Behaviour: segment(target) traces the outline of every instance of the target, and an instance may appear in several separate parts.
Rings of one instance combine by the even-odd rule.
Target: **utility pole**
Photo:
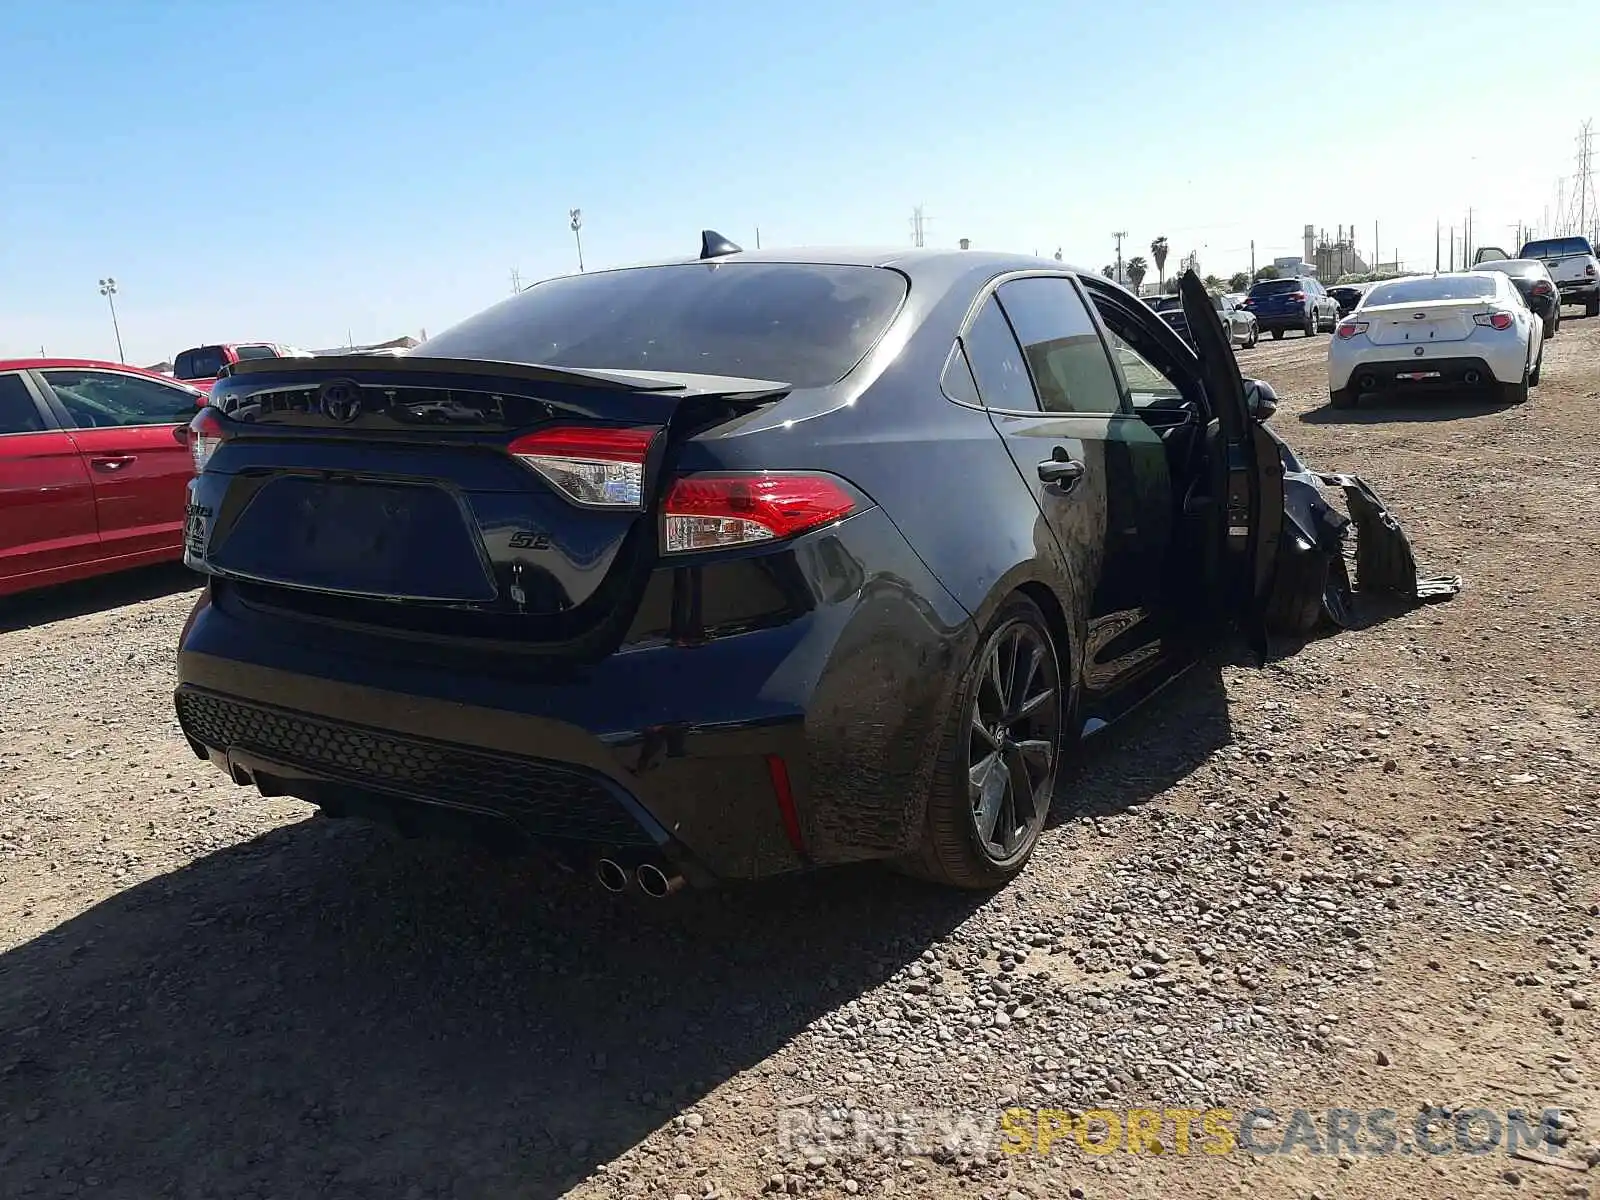
[[[1454,273],[1455,267],[1455,251],[1456,247],[1455,226],[1453,225],[1449,227],[1449,271]]]
[[[1440,222],[1436,218],[1436,251],[1435,274],[1439,273],[1441,264],[1440,227]]]
[[[1465,220],[1462,260],[1462,269],[1466,270],[1470,264],[1471,260],[1472,234],[1472,223],[1473,209],[1469,206]]]
[[[1379,242],[1379,226],[1377,220],[1374,223],[1374,257],[1373,264],[1374,272],[1376,272],[1380,259]]]
[[[579,273],[584,273],[584,266],[581,239],[581,209],[575,208],[569,210],[570,228],[574,234],[577,252]]]
[[[119,361],[125,364],[126,360],[120,336],[120,331],[114,301],[114,297],[117,292],[117,283],[113,277],[107,277],[99,280],[99,292],[107,298],[113,324],[118,349]]]
[[[1126,231],[1118,231],[1112,234],[1116,242],[1116,267],[1117,281],[1120,285],[1123,281],[1122,248],[1123,241],[1127,235]]]
[[[1251,277],[1253,282],[1256,274],[1256,260],[1255,243],[1252,238],[1250,242],[1251,266]]]
[[[761,248],[761,238],[759,225],[755,227],[755,245],[758,250]]]

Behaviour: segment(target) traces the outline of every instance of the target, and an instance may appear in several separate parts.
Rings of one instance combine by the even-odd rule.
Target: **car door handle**
[[[1085,475],[1085,467],[1082,462],[1068,458],[1047,460],[1039,463],[1037,469],[1039,480],[1048,485],[1056,485],[1063,491],[1071,489]]]
[[[92,465],[98,469],[109,471],[117,471],[135,461],[136,455],[122,455],[120,456],[103,456],[91,458]]]

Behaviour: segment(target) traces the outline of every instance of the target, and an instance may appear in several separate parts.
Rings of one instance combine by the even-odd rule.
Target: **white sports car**
[[[1442,273],[1373,283],[1357,308],[1339,323],[1330,342],[1328,374],[1331,407],[1349,408],[1364,394],[1417,390],[1495,390],[1506,403],[1525,403],[1530,388],[1539,382],[1543,345],[1543,321],[1530,310],[1518,290],[1502,273]]]

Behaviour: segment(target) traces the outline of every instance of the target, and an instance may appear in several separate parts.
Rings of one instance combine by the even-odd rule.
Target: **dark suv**
[[[1252,287],[1242,305],[1256,315],[1259,330],[1279,340],[1286,331],[1298,330],[1309,336],[1332,330],[1339,319],[1339,304],[1315,278],[1303,276],[1258,281]]]

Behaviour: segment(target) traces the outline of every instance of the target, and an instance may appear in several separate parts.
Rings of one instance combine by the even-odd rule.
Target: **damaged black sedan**
[[[180,639],[176,712],[191,747],[244,785],[421,834],[458,834],[549,851],[613,888],[649,892],[874,859],[958,888],[995,888],[1020,871],[1041,836],[1064,755],[1185,667],[1229,629],[1302,631],[1346,606],[1348,521],[1323,501],[1318,483],[1270,431],[1271,389],[1242,379],[1212,301],[1192,272],[1181,281],[1191,346],[1124,288],[1054,261],[978,252],[746,252],[709,233],[697,258],[542,282],[397,358],[258,359],[235,366],[194,421],[185,561],[209,578]],[[1372,496],[1357,547],[1384,564],[1359,585],[1418,592],[1404,536]]]

